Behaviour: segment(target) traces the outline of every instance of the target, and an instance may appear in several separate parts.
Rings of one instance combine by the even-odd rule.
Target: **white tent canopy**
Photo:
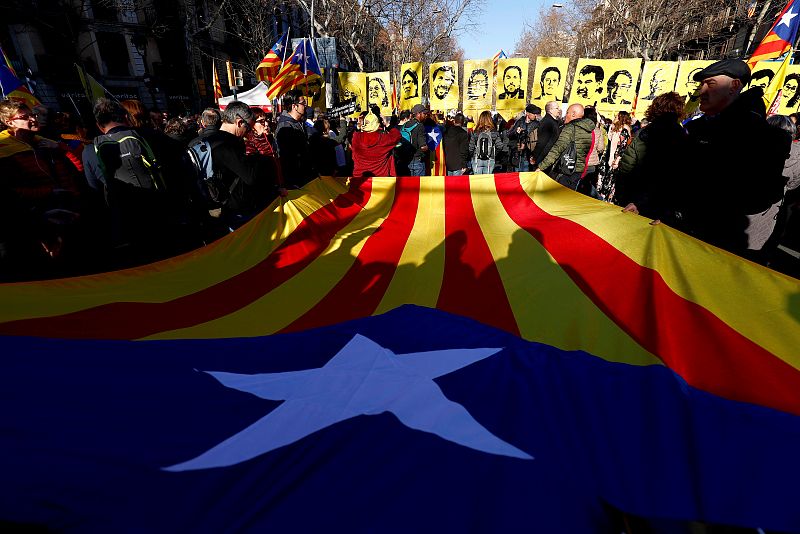
[[[242,93],[237,96],[237,100],[245,103],[251,107],[258,107],[267,112],[272,112],[272,104],[266,95],[268,87],[264,81],[260,81],[258,85],[248,91]],[[219,105],[220,109],[225,109],[229,103],[233,102],[234,100],[233,96],[219,98]]]

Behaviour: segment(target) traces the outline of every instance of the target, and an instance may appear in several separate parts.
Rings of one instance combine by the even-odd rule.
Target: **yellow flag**
[[[436,111],[446,111],[458,108],[459,104],[458,62],[454,61],[447,62],[433,63],[429,65],[430,83],[430,109]]]
[[[782,89],[792,55],[790,52],[781,63],[768,85],[764,90],[764,100],[765,108],[768,112],[769,116],[777,113],[781,103],[782,97]],[[776,65],[776,62],[771,62],[773,67]],[[761,62],[755,65],[759,66]]]

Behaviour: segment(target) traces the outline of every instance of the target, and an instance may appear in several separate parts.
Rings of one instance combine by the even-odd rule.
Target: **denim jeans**
[[[463,175],[461,169],[457,169],[459,170],[454,170],[452,171],[448,170],[447,173],[448,176],[456,176]]]
[[[494,169],[495,163],[495,159],[483,160],[479,159],[475,159],[473,162],[473,174],[492,174]]]
[[[519,163],[517,168],[517,172],[528,172],[529,170],[529,161],[526,157],[520,156]]]
[[[414,159],[409,163],[408,167],[410,176],[426,176],[426,166],[424,161]]]

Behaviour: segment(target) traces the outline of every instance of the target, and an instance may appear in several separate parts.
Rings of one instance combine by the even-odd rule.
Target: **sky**
[[[552,2],[545,0],[495,0],[484,4],[483,12],[479,17],[477,30],[471,33],[465,33],[459,37],[459,44],[465,51],[465,59],[475,59],[492,58],[499,49],[503,49],[509,56],[513,52],[514,47],[522,32],[526,21],[534,24],[541,5],[549,6]]]

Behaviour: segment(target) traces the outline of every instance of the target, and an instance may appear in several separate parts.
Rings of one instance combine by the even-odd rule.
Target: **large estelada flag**
[[[258,80],[265,81],[272,83],[275,79],[282,65],[288,43],[288,31],[281,35],[264,58],[260,62],[256,69],[256,76]]]
[[[794,498],[800,473],[800,371],[797,282],[672,230],[568,190],[540,173],[495,175],[316,180],[273,205],[237,231],[198,251],[142,268],[64,280],[0,285],[0,403],[0,521],[87,532],[150,531],[419,531],[517,531],[522,524],[534,532],[620,532],[626,516],[644,517],[655,532],[695,521],[787,532],[800,531],[800,511]]]
[[[304,84],[310,84],[316,81],[323,82],[322,74],[310,39],[303,38],[292,54],[284,63],[267,93],[268,98],[278,98],[290,90]]]
[[[429,149],[429,162],[430,174],[434,176],[443,176],[447,174],[446,164],[444,151],[443,138],[443,128],[437,124],[425,125],[426,139],[426,143]]]
[[[3,60],[0,64],[0,92],[2,97],[23,102],[30,108],[40,104],[39,100],[33,95],[29,89],[17,76],[10,62],[3,51],[0,50]]]
[[[791,49],[796,38],[798,29],[800,25],[800,4],[795,0],[790,0],[778,15],[773,25],[770,30],[755,50],[747,62],[752,67],[759,61],[775,58],[778,58]]]

